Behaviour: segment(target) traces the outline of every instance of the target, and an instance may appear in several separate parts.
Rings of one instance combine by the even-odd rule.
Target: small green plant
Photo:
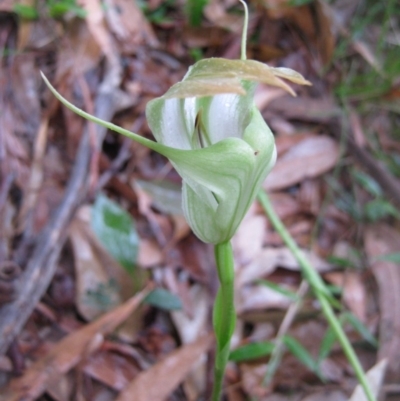
[[[186,7],[186,11],[190,25],[193,26],[200,26],[204,8],[207,5],[209,0],[187,0]]]
[[[76,16],[83,18],[86,16],[86,11],[76,3],[76,0],[47,0],[45,3],[45,11],[50,18],[62,18],[65,14],[70,13]],[[39,13],[37,8],[38,7],[19,3],[14,4],[14,12],[20,17],[24,19],[31,20],[35,20],[39,18]]]
[[[158,24],[167,23],[172,21],[168,16],[168,12],[169,8],[175,5],[176,0],[169,0],[163,1],[156,9],[151,9],[148,4],[147,0],[135,0],[140,8],[148,20],[153,23]]]
[[[354,168],[351,172],[352,181],[368,195],[369,199],[361,204],[356,199],[354,186],[352,192],[344,190],[336,180],[330,179],[330,184],[332,188],[336,193],[336,204],[339,208],[348,213],[357,221],[375,222],[388,217],[399,219],[400,217],[400,212],[390,201],[385,198],[385,195],[378,182],[367,174]]]

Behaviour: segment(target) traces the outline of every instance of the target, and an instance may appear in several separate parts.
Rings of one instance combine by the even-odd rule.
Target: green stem
[[[241,47],[241,60],[246,60],[247,56],[246,55],[247,39],[248,23],[249,16],[248,15],[248,10],[247,5],[243,0],[239,0],[242,4],[244,8],[244,21],[242,34]]]
[[[329,292],[320,276],[315,270],[304,255],[273,209],[270,199],[264,191],[260,191],[258,198],[272,224],[283,240],[286,245],[291,251],[301,267],[305,277],[313,289],[315,294],[321,305],[322,310],[325,316],[336,335],[349,362],[353,368],[358,379],[366,395],[368,401],[376,401],[369,385],[364,371],[353,348],[333,310],[329,300]]]
[[[234,304],[234,262],[232,249],[230,241],[215,245],[215,257],[220,285],[215,302],[213,313],[213,322],[217,345],[215,361],[214,382],[212,397],[212,401],[219,401],[221,394],[225,369],[228,361],[230,348],[230,341],[235,327],[236,319]]]

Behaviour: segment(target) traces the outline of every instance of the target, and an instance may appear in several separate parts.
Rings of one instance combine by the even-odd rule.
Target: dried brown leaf
[[[383,359],[370,369],[366,373],[367,381],[371,389],[372,393],[377,398],[381,389],[386,370],[387,364],[387,360]],[[367,401],[367,398],[360,384],[358,384],[351,397],[348,401]]]
[[[164,401],[168,396],[180,383],[190,371],[201,355],[208,350],[211,345],[213,340],[213,336],[208,335],[201,338],[194,343],[181,347],[167,356],[162,360],[146,371],[140,374],[121,392],[116,401],[130,401],[136,399],[142,401]]]
[[[236,295],[236,305],[237,313],[241,314],[248,311],[253,311],[271,309],[287,309],[293,301],[286,296],[265,286],[258,285],[256,286],[246,286],[241,288]]]
[[[171,316],[178,332],[182,343],[187,344],[194,342],[196,340],[207,331],[209,307],[209,294],[206,288],[201,285],[192,285],[189,289],[187,296],[189,297],[189,302],[191,306],[190,310],[186,311],[184,310],[172,311]]]
[[[111,36],[106,26],[104,13],[102,3],[98,0],[80,0],[81,4],[87,13],[86,18],[87,25],[89,30],[98,44],[102,51],[104,55],[108,57],[111,60],[115,60],[116,56],[116,50],[113,44]]]
[[[319,391],[311,394],[301,399],[301,401],[322,401],[320,400],[327,401],[347,401],[348,399],[346,395],[343,391],[337,390],[331,390],[327,390]]]
[[[330,123],[333,117],[340,116],[341,112],[340,108],[337,106],[333,97],[327,96],[316,98],[310,98],[300,97],[296,98],[289,96],[283,96],[276,99],[272,100],[269,106],[269,110],[277,115],[290,119],[294,119],[302,121],[309,121],[323,123]]]
[[[141,238],[139,245],[139,249],[137,262],[140,267],[147,268],[162,264],[163,259],[163,255],[161,250],[158,244],[154,240],[150,240],[145,238]]]
[[[366,321],[367,295],[365,286],[359,273],[350,271],[344,272],[331,272],[323,276],[331,283],[343,289],[343,300],[347,306],[359,320],[365,323]]]
[[[95,321],[69,335],[62,340],[46,355],[35,363],[26,371],[22,377],[18,378],[11,382],[8,393],[3,393],[0,397],[1,401],[17,401],[22,400],[27,401],[34,400],[42,394],[50,383],[61,375],[66,373],[80,362],[86,357],[95,352],[102,345],[104,336],[111,333],[122,323],[126,320],[129,316],[140,304],[150,290],[144,290],[120,306],[105,314]]]
[[[335,141],[329,137],[325,136],[315,136],[304,140],[293,147],[279,159],[276,165],[265,181],[264,188],[268,190],[276,190],[283,189],[298,183],[307,178],[312,178],[317,177],[330,170],[336,165],[339,155],[339,148]]]
[[[378,284],[379,292],[380,326],[378,360],[388,359],[388,374],[387,378],[391,381],[398,383],[400,380],[400,337],[398,334],[400,331],[400,309],[394,306],[400,305],[400,268],[399,264],[381,259],[384,255],[399,251],[400,235],[398,231],[386,225],[378,224],[368,228],[365,233],[365,249],[372,268],[372,271]]]
[[[277,146],[278,157],[282,155],[293,147],[295,146],[304,140],[308,138],[313,138],[315,135],[308,133],[297,133],[293,135],[279,135],[276,140],[276,148]]]
[[[245,217],[240,226],[232,241],[235,255],[235,262],[239,265],[243,265],[248,263],[255,258],[262,249],[264,239],[264,235],[267,225],[267,221],[265,215],[258,215],[253,212],[254,207]]]
[[[307,42],[307,45],[312,45],[319,56],[323,64],[327,64],[331,60],[334,48],[335,39],[332,32],[332,19],[330,9],[326,7],[323,1],[317,1],[307,5],[299,6],[291,5],[289,1],[275,0],[261,0],[266,8],[269,16],[273,19],[284,19],[297,27]]]
[[[239,269],[237,273],[236,282],[237,287],[240,287],[255,281],[272,273],[278,266],[293,271],[300,271],[300,267],[298,263],[290,250],[284,246],[280,248],[265,248],[248,264]],[[302,250],[305,256],[316,270],[320,272],[326,272],[331,270],[332,266],[320,258],[312,252],[306,250]]]
[[[69,71],[73,70],[78,71],[83,74],[97,66],[102,56],[102,51],[98,42],[88,28],[88,26],[82,19],[72,19],[66,26],[66,31],[64,37],[67,45],[59,47],[57,55],[58,59],[56,77],[59,79],[65,76]]]
[[[149,23],[138,6],[137,3],[129,0],[105,0],[106,9],[105,11],[108,24],[111,30],[123,44],[125,48],[132,50],[145,41],[152,46],[157,47],[159,44],[157,39]]]
[[[84,372],[93,378],[103,383],[117,391],[123,390],[135,376],[139,373],[139,369],[130,361],[126,358],[116,353],[106,352],[98,352],[90,357],[83,367]]]

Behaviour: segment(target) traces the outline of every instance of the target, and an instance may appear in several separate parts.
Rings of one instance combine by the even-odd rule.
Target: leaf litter
[[[63,250],[57,264],[49,289],[41,294],[41,302],[32,305],[29,320],[22,322],[9,352],[0,358],[0,400],[39,399],[44,392],[52,399],[82,399],[199,400],[209,395],[210,383],[207,374],[212,357],[211,306],[217,289],[212,250],[191,235],[181,215],[178,176],[164,159],[108,132],[101,146],[95,143],[96,132],[50,97],[38,76],[42,69],[67,99],[88,109],[109,109],[109,103],[95,103],[99,92],[108,90],[116,105],[112,115],[120,125],[150,136],[143,119],[145,104],[180,80],[189,66],[202,57],[238,57],[242,16],[236,1],[209,1],[199,27],[190,26],[181,3],[161,1],[87,0],[80,3],[86,16],[76,16],[71,9],[58,19],[51,18],[46,8],[35,10],[33,1],[25,4],[38,14],[38,19],[15,18],[12,2],[1,2],[0,45],[2,49],[1,79],[0,208],[3,235],[0,241],[0,314],[23,292],[18,280],[43,232],[51,229],[49,222],[66,194],[84,131],[88,129],[92,138],[89,147],[82,147],[91,160],[87,185],[92,190],[74,194],[80,208],[70,209],[68,234],[56,244]],[[348,173],[357,162],[346,148],[345,125],[337,126],[337,118],[346,118],[356,145],[380,159],[357,158],[358,168],[383,171],[376,179],[383,189],[377,196],[386,196],[387,187],[398,181],[398,138],[390,133],[393,112],[371,108],[368,116],[357,101],[341,104],[333,91],[347,72],[346,58],[340,54],[345,39],[351,41],[346,57],[361,59],[382,75],[384,66],[370,36],[351,38],[349,22],[357,10],[355,0],[346,5],[314,1],[298,5],[277,1],[249,1],[251,8],[249,56],[278,68],[295,68],[314,85],[297,91],[297,99],[286,96],[282,90],[261,85],[255,99],[276,135],[279,158],[276,166],[264,184],[280,217],[343,305],[340,315],[351,312],[362,325],[343,323],[365,368],[374,373],[374,391],[385,393],[385,386],[400,381],[397,326],[398,261],[385,256],[398,254],[399,223],[395,217],[384,218],[379,225],[363,220],[363,202],[374,200]],[[260,356],[252,362],[230,363],[225,384],[227,400],[242,401],[251,394],[261,400],[363,400],[355,389],[354,375],[334,339],[324,351],[325,359],[318,361],[328,329],[311,294],[307,291],[285,333],[291,340],[269,387],[262,386],[269,356]],[[235,237],[237,326],[232,347],[275,341],[286,312],[297,299],[294,295],[303,281],[299,267],[258,206],[254,204]],[[100,243],[87,212],[99,190],[131,218],[138,236],[137,252],[129,248],[122,258]],[[138,303],[149,283],[164,291],[154,292],[152,304]],[[353,253],[335,252],[344,243]],[[378,335],[377,350],[367,339]],[[117,159],[124,151],[130,154],[122,163]],[[385,173],[397,180],[385,185]],[[312,368],[318,362],[323,381]],[[397,36],[394,25],[388,37]],[[371,129],[377,131],[380,149]],[[386,380],[384,374],[383,360],[387,360]],[[397,93],[395,84],[387,92]],[[2,336],[7,328],[0,325]]]

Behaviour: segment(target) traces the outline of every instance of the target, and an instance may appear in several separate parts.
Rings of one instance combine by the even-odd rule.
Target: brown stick
[[[66,237],[68,225],[77,209],[86,196],[88,189],[88,179],[91,150],[88,130],[86,127],[80,142],[76,159],[64,197],[60,205],[43,231],[40,233],[31,257],[18,283],[18,295],[14,302],[4,305],[0,310],[0,355],[4,354],[14,339],[20,332],[38,302],[45,292],[54,274],[58,258]],[[100,87],[95,103],[95,113],[99,118],[110,121],[115,112],[119,107],[118,88],[120,81],[120,72],[119,67],[116,63],[112,63]],[[106,133],[106,128],[96,126],[98,149]]]

